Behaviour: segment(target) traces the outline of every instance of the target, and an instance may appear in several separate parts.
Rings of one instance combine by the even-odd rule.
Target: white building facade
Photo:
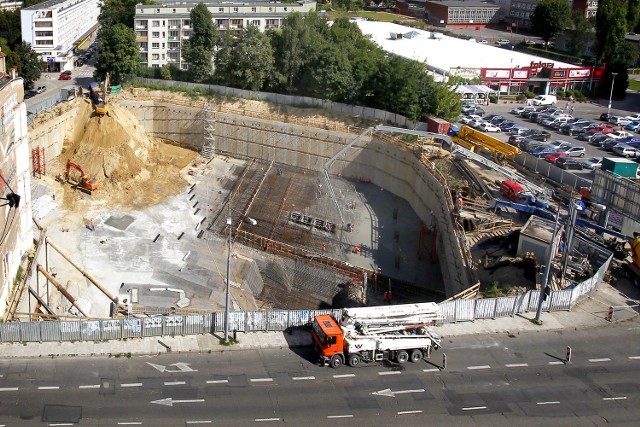
[[[155,69],[167,64],[174,64],[182,69],[187,69],[188,65],[182,58],[181,53],[182,43],[188,40],[191,35],[192,27],[190,19],[191,9],[197,5],[199,1],[186,1],[181,2],[152,5],[136,4],[135,23],[135,28],[141,63]],[[302,0],[295,3],[283,3],[265,0],[230,1],[216,0],[206,0],[204,1],[212,15],[215,27],[220,31],[232,31],[239,34],[242,30],[250,25],[254,25],[262,31],[280,27],[285,19],[290,13],[295,12],[306,14],[316,9],[316,1]]]
[[[47,63],[46,71],[55,72],[73,69],[74,59],[74,48],[85,39],[97,28],[100,9],[100,0],[51,0],[21,10],[21,17],[22,39],[31,44],[32,48],[38,53],[43,61]]]
[[[32,216],[29,145],[26,106],[23,101],[24,97],[23,79],[15,76],[14,72],[6,74],[4,53],[0,52],[0,118],[2,127],[0,134],[0,172],[4,178],[0,180],[0,214],[1,218],[0,235],[0,319],[4,319],[4,314],[7,307],[7,299],[12,289],[23,258],[33,246],[33,225]],[[9,200],[14,198],[10,194],[17,194],[20,198],[19,204],[11,206]]]

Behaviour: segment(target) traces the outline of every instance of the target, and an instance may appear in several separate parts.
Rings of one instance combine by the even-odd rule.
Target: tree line
[[[251,25],[243,29],[239,35],[226,31],[217,31],[213,23],[212,16],[205,5],[200,3],[191,10],[192,33],[189,40],[182,45],[182,56],[190,68],[185,71],[172,64],[158,69],[138,68],[138,75],[170,79],[215,84],[257,91],[267,91],[313,97],[376,108],[400,114],[414,120],[419,120],[426,112],[452,121],[458,117],[460,110],[460,97],[443,83],[437,82],[427,72],[426,64],[388,54],[363,35],[358,26],[345,18],[336,19],[330,26],[325,18],[313,12],[307,15],[293,13],[284,20],[282,27],[263,32]],[[101,53],[109,48],[102,42]],[[116,65],[112,63],[104,69]]]
[[[572,13],[569,4],[566,0],[542,0],[536,7],[531,17],[533,31],[547,42],[569,30],[571,34],[569,38],[569,47],[574,53],[580,55],[587,45],[592,44],[595,52],[595,59],[598,63],[605,64],[607,68],[606,76],[607,80],[602,90],[606,91],[611,85],[615,72],[614,98],[623,98],[628,85],[628,67],[634,66],[638,59],[638,48],[625,41],[626,34],[632,32],[640,32],[640,0],[599,0],[596,17],[587,18],[580,12]]]

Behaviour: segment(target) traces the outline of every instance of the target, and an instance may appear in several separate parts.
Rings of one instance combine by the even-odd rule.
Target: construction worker
[[[463,210],[464,202],[461,194],[458,199],[459,212],[461,213]]]
[[[388,299],[389,294],[386,290],[383,295],[384,304],[386,305],[388,301]]]
[[[391,304],[392,298],[392,293],[393,292],[389,291],[387,297],[388,295],[388,304]]]

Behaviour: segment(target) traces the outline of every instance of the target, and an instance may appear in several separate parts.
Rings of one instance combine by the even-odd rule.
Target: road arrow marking
[[[167,366],[163,365],[146,362],[149,365],[161,372],[173,373],[196,372],[198,371],[193,369],[186,363],[180,362],[169,365],[170,366],[174,366],[178,369],[167,369]]]
[[[397,391],[393,391],[389,389],[385,389],[377,392],[373,392],[370,394],[375,395],[377,395],[390,397],[394,397],[399,394],[420,393],[427,391],[425,389],[403,390]]]
[[[173,406],[174,404],[181,403],[201,403],[205,401],[204,399],[193,399],[179,400],[175,400],[171,398],[164,398],[166,399],[161,399],[149,402],[152,403],[167,406]]]

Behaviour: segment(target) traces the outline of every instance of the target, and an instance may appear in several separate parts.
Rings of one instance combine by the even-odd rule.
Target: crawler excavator
[[[106,73],[104,84],[100,85],[95,82],[91,83],[89,88],[90,90],[90,97],[93,102],[96,115],[101,118],[105,115],[109,116],[109,105],[107,99],[110,81],[109,73]]]
[[[70,172],[72,168],[78,171],[80,175],[80,177],[75,187],[88,194],[92,194],[92,192],[98,188],[98,181],[94,178],[89,178],[82,168],[78,165],[68,160],[66,165],[66,169],[63,181],[66,182],[70,182]]]

